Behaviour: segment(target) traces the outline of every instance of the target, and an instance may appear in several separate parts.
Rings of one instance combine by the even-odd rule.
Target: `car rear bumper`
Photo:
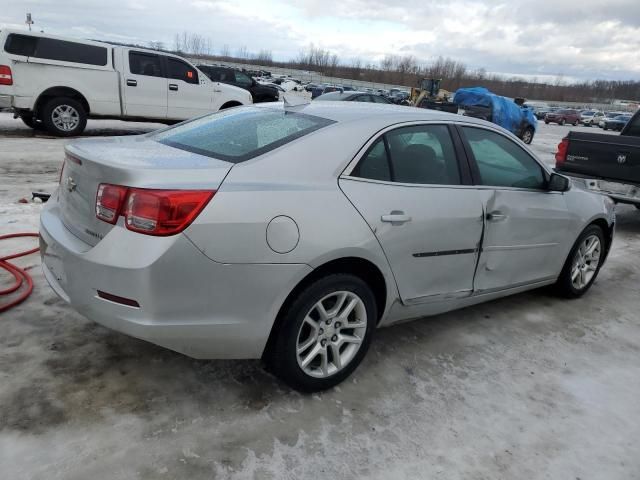
[[[634,204],[640,205],[640,186],[622,182],[591,178],[561,171],[558,172],[569,177],[581,187],[586,190],[606,195],[613,199],[615,202]]]
[[[61,223],[58,203],[53,196],[42,211],[40,226],[42,263],[45,277],[55,292],[81,314],[109,328],[196,358],[257,358],[261,356],[278,310],[293,287],[311,270],[310,266],[298,264],[223,264],[210,260],[196,248],[186,236],[154,237],[136,234],[116,225],[94,248],[76,237]],[[140,307],[130,306],[100,297],[98,291],[137,301]]]
[[[5,109],[13,107],[13,96],[11,95],[0,95],[0,109]]]

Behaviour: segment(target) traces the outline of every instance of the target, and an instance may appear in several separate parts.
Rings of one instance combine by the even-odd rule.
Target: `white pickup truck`
[[[9,108],[31,128],[43,128],[58,136],[75,136],[83,132],[88,118],[105,118],[135,121],[156,121],[170,123],[235,106],[253,103],[248,90],[212,81],[184,58],[159,51],[113,45],[106,43],[65,38],[39,33],[4,29],[0,34],[0,109]]]

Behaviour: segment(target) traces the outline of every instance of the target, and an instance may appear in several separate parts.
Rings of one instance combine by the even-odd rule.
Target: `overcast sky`
[[[311,43],[336,53],[344,63],[359,56],[364,63],[378,61],[387,54],[410,54],[426,64],[441,54],[463,62],[470,68],[484,68],[491,73],[519,74],[546,80],[561,74],[565,80],[584,79],[640,79],[640,0],[395,0],[258,0],[221,1],[213,0],[4,0],[0,12],[0,27],[24,27],[25,12],[32,12],[36,29],[55,34],[147,44],[151,41],[161,41],[172,49],[174,35],[185,30],[210,37],[216,54],[227,43],[233,53],[244,45],[251,53],[268,48],[276,60],[289,60]]]

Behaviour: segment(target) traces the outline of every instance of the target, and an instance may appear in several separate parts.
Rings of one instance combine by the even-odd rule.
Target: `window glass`
[[[36,58],[94,65],[103,66],[107,65],[108,52],[106,47],[85,44],[42,37],[36,37],[27,35],[13,34],[9,34],[5,43],[5,51],[8,53],[29,56]]]
[[[374,103],[378,103],[387,104],[389,103],[386,99],[381,96],[377,95],[372,95],[372,99]]]
[[[18,55],[32,56],[35,50],[38,38],[33,36],[17,34],[9,34],[7,37],[4,48],[7,53]]]
[[[383,138],[381,136],[370,148],[367,153],[353,170],[351,176],[376,180],[391,181],[391,175],[389,167],[389,163]]]
[[[168,65],[168,78],[182,80],[188,83],[195,84],[199,84],[198,74],[196,70],[191,66],[185,62],[171,57],[167,57]]]
[[[370,103],[372,102],[371,97],[370,95],[359,95],[352,99],[354,100],[351,101],[360,102]]]
[[[129,58],[130,72],[133,74],[150,76],[163,77],[163,75],[160,61],[160,57],[157,55],[131,51],[129,53]]]
[[[251,87],[253,83],[252,79],[247,75],[242,72],[236,71],[235,72],[235,82],[241,86],[245,88]]]
[[[189,121],[151,135],[156,141],[177,148],[235,163],[251,159],[333,123],[332,120],[304,114],[276,109],[249,107],[239,107]]]
[[[480,173],[482,185],[540,189],[544,189],[546,185],[545,177],[541,166],[526,152],[513,141],[500,134],[487,130],[469,127],[462,127],[473,153]]]
[[[391,166],[393,181],[404,183],[460,185],[460,177],[456,154],[448,129],[445,125],[421,125],[401,128],[386,133],[391,157]]]

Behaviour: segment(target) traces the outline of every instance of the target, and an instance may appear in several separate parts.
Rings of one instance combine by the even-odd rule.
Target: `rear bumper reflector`
[[[131,307],[140,308],[139,303],[135,300],[111,294],[103,291],[97,290],[98,297],[112,302],[117,303]]]

